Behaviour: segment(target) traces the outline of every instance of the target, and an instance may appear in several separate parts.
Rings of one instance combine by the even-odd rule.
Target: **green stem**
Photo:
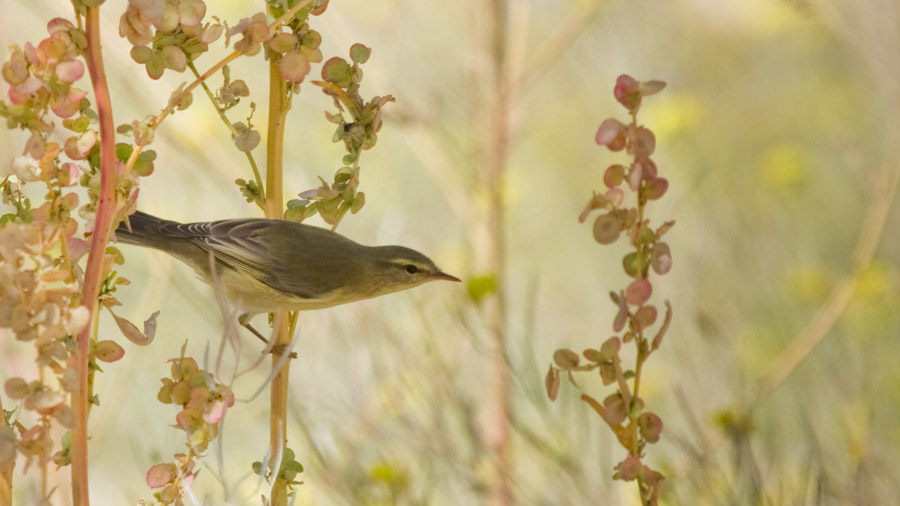
[[[259,193],[259,197],[255,201],[260,208],[265,210],[265,192],[259,170],[255,160],[251,152],[245,150],[245,154],[252,169]],[[200,81],[200,86],[202,87],[216,111],[219,117],[233,135],[236,133],[234,126],[227,117],[224,109],[220,106],[212,92],[205,81]],[[192,61],[190,61],[186,64],[199,81],[200,75]]]
[[[266,204],[265,209],[266,217],[270,219],[283,219],[283,189],[282,185],[283,167],[283,142],[286,114],[290,107],[287,83],[282,77],[277,62],[272,58],[269,65],[269,77],[270,81],[269,96],[267,147]],[[290,359],[282,362],[280,354],[273,353],[272,367],[278,369],[272,379],[270,401],[270,453],[272,462],[278,462],[286,447],[287,405],[289,386]],[[290,343],[289,322],[295,319],[286,312],[276,315],[275,321],[279,323],[275,330],[275,349],[287,350]],[[288,502],[288,483],[279,476],[279,469],[273,469],[273,473],[276,477],[272,489],[269,503],[273,506],[286,506]]]
[[[0,506],[12,506],[12,482],[13,472],[15,468],[15,459],[11,459],[7,464],[0,468]],[[2,404],[2,397],[0,397],[0,428],[9,427],[5,415]]]

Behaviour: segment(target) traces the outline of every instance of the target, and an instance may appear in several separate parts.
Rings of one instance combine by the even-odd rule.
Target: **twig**
[[[751,398],[748,411],[752,409],[761,402],[785,380],[809,355],[828,333],[846,309],[856,289],[859,278],[870,265],[885,227],[889,212],[894,202],[900,177],[900,165],[896,165],[893,169],[885,167],[875,187],[875,192],[862,225],[854,252],[852,273],[839,282],[817,313],[784,351],[779,356],[764,377],[759,381]]]
[[[564,22],[561,27],[527,64],[520,74],[511,81],[510,85],[511,89],[522,91],[535,82],[537,78],[544,74],[547,70],[585,29],[605,2],[605,0],[591,0],[590,2],[580,3],[578,8],[572,12]]]
[[[259,205],[261,209],[265,210],[265,192],[259,170],[251,151],[244,151],[253,172],[259,193],[259,197],[254,201]],[[219,117],[233,135],[236,133],[234,126],[227,117],[224,110],[216,100],[214,95],[205,81],[200,81],[201,86],[210,100]],[[188,61],[187,66],[199,80],[200,75],[192,61]]]

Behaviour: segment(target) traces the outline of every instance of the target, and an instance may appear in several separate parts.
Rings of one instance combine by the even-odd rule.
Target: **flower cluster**
[[[304,24],[297,33],[291,33],[283,32],[276,35],[269,40],[267,44],[270,50],[278,55],[279,67],[283,78],[289,83],[298,83],[302,82],[311,69],[310,63],[318,63],[322,61],[322,54],[319,48],[322,40],[321,35]]]
[[[42,461],[50,458],[53,444],[51,419],[68,429],[74,425],[73,412],[66,403],[68,393],[75,389],[74,372],[67,364],[71,349],[71,336],[77,334],[89,323],[90,315],[86,308],[74,303],[79,293],[79,287],[59,257],[55,258],[49,253],[59,245],[61,230],[56,226],[40,220],[28,224],[8,223],[0,228],[0,328],[8,328],[18,340],[32,342],[37,350],[37,364],[54,372],[50,381],[27,381],[20,377],[10,377],[4,384],[4,392],[11,400],[21,400],[24,409],[35,414],[38,421],[28,428],[17,420],[18,436],[10,445],[29,460],[36,458]],[[4,452],[8,458],[14,458],[16,452]],[[65,464],[64,458],[58,464]]]
[[[171,364],[171,377],[162,379],[163,385],[158,394],[159,401],[165,404],[174,404],[182,407],[176,416],[176,428],[185,431],[187,438],[186,445],[189,452],[176,454],[172,462],[156,464],[148,471],[146,480],[149,487],[163,489],[153,495],[163,504],[175,504],[190,488],[197,474],[194,469],[196,463],[195,458],[207,449],[209,443],[217,437],[219,426],[227,411],[235,402],[233,392],[226,386],[218,382],[212,374],[200,368],[194,358],[184,357],[184,347],[181,357],[168,360]]]
[[[580,356],[570,349],[559,349],[555,353],[544,384],[552,401],[558,394],[561,372],[565,371],[570,382],[577,386],[573,373],[597,370],[604,385],[616,384],[617,390],[600,401],[587,394],[580,395],[604,420],[628,454],[616,467],[614,478],[629,481],[637,480],[642,502],[646,506],[657,504],[664,476],[642,462],[646,445],[659,442],[663,426],[661,418],[646,409],[640,395],[640,379],[644,362],[659,347],[671,320],[671,307],[666,300],[666,316],[652,339],[644,333],[657,322],[659,312],[656,306],[650,303],[653,287],[648,277],[651,269],[658,275],[666,274],[672,267],[671,249],[662,239],[675,223],[669,221],[653,229],[645,215],[645,205],[664,196],[669,186],[668,180],[659,176],[658,167],[651,158],[656,146],[655,136],[650,129],[637,123],[637,113],[644,98],[662,90],[666,84],[660,81],[639,82],[627,75],[620,75],[617,80],[613,95],[629,112],[632,121],[626,124],[614,119],[607,119],[600,125],[595,138],[597,143],[615,152],[624,150],[633,157],[628,166],[615,163],[604,171],[603,181],[607,189],[602,193],[594,193],[578,220],[583,223],[596,210],[603,211],[593,222],[593,237],[599,243],[605,245],[614,243],[625,233],[633,249],[622,260],[623,270],[633,281],[623,290],[609,293],[618,310],[611,327],[616,334],[604,341],[598,349],[592,348],[584,350],[583,355],[588,362],[582,365]],[[623,343],[635,343],[637,354],[634,369],[625,370],[619,353]],[[634,194],[635,205],[625,205],[626,190]]]
[[[322,81],[314,81],[327,95],[331,96],[338,111],[334,114],[326,112],[326,119],[338,125],[333,136],[333,142],[344,142],[347,153],[342,160],[344,165],[335,172],[333,181],[330,185],[320,178],[322,186],[299,193],[300,199],[289,200],[284,219],[300,222],[318,212],[328,224],[337,225],[348,210],[355,215],[365,204],[365,193],[356,191],[359,184],[359,159],[362,151],[373,148],[377,141],[377,133],[381,128],[383,106],[395,100],[391,95],[377,96],[366,102],[358,93],[363,74],[360,66],[370,58],[371,49],[358,43],[351,45],[349,53],[352,64],[340,57],[334,57],[326,61],[322,69]]]
[[[67,20],[56,17],[48,23],[47,29],[50,35],[35,46],[27,42],[23,48],[12,44],[10,58],[3,66],[2,72],[4,80],[11,86],[8,93],[10,104],[0,104],[0,116],[6,117],[9,128],[21,127],[37,132],[47,133],[52,129],[52,125],[45,116],[48,109],[61,118],[69,118],[87,108],[86,91],[72,85],[84,75],[85,67],[78,57],[86,46],[86,38],[84,33]]]
[[[201,0],[131,0],[127,9],[120,18],[119,34],[132,44],[131,57],[135,62],[145,65],[147,73],[152,79],[159,79],[167,68],[182,73],[186,68],[188,63],[207,51],[209,45],[221,37],[225,27],[217,23],[202,23],[206,12],[206,4]]]

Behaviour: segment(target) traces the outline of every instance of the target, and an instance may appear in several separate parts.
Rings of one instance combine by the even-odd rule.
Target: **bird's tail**
[[[116,230],[116,235],[118,242],[126,244],[132,244],[146,246],[159,249],[164,249],[163,244],[168,241],[161,231],[166,224],[175,224],[175,222],[161,219],[140,211],[136,211],[135,213],[129,216],[127,220],[120,223]]]

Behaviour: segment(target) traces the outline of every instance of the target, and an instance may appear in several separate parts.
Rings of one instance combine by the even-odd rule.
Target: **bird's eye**
[[[405,268],[406,272],[410,274],[415,274],[418,270],[418,269],[415,265],[409,264],[405,266]]]

